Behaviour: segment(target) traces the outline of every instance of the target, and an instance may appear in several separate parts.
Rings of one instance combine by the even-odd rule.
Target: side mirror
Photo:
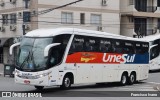
[[[152,48],[158,46],[158,44],[156,44],[151,46],[150,47],[151,50]]]
[[[53,47],[60,45],[62,43],[55,43],[51,44],[45,47],[44,52],[44,57],[48,57],[49,50]]]
[[[11,56],[13,54],[13,50],[15,47],[20,45],[20,41],[19,43],[16,43],[10,46],[9,53]]]

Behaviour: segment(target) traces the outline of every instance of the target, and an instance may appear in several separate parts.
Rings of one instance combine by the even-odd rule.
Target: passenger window
[[[98,48],[99,49],[98,47],[99,45],[97,41],[98,39],[91,37],[86,37],[85,46],[85,51],[88,52],[99,52]]]
[[[135,46],[136,50],[136,54],[144,54],[148,52],[148,49],[149,45],[144,43],[136,43]]]
[[[80,36],[75,36],[72,42],[70,49],[69,54],[71,54],[75,52],[83,52],[84,50],[84,44],[85,40],[84,37]]]
[[[124,48],[123,49],[125,50],[123,50],[125,54],[135,54],[135,49],[133,43],[129,41],[125,41],[127,42],[124,42]]]
[[[101,39],[100,42],[100,48],[99,46],[100,52],[106,53],[109,52],[111,52],[110,47],[111,49],[111,41],[106,39],[105,41],[105,39]]]
[[[115,52],[118,53],[122,53],[123,52],[122,43],[120,41],[116,41],[115,44]]]
[[[120,40],[117,40],[113,39],[112,41],[112,45],[110,49],[110,52],[113,53],[122,53],[122,42],[121,44]]]

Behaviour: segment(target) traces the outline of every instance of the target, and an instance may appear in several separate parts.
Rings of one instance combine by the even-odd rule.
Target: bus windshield
[[[61,34],[63,35],[59,35],[52,37],[24,37],[22,40],[19,51],[18,55],[16,59],[16,68],[20,70],[27,71],[41,71],[52,67],[57,65],[62,62],[63,56],[65,52],[65,50],[71,35],[67,34]],[[45,47],[54,43],[61,43],[61,45],[53,47],[49,50],[49,55],[48,57],[44,57],[44,51]]]
[[[47,45],[51,44],[54,38],[23,38],[23,40],[22,40],[19,52],[17,59],[17,64],[16,62],[17,67],[21,68],[19,69],[28,70],[35,70],[44,69],[46,66],[47,58],[44,57],[44,49]]]

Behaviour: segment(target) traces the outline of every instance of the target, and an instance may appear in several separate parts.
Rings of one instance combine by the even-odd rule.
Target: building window
[[[31,22],[31,12],[26,11],[24,12],[23,13],[23,22]]]
[[[16,19],[16,14],[14,13],[12,14],[10,14],[10,19],[11,17],[10,22],[10,24],[16,24],[17,18]]]
[[[96,25],[101,25],[101,15],[93,14],[91,14],[91,24]]]
[[[62,13],[61,18],[61,22],[64,24],[72,24],[73,22],[73,13],[63,12]]]
[[[2,14],[2,23],[5,25],[9,24],[8,23],[8,14]]]
[[[80,24],[85,24],[85,13],[81,13],[80,16]]]

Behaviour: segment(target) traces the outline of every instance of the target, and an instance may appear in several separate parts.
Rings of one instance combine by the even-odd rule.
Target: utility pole
[[[28,9],[29,5],[29,1],[31,0],[24,0],[25,2],[25,8]]]
[[[23,12],[23,26],[22,24],[23,35],[25,35],[26,34],[25,29],[25,23],[27,18],[25,18],[30,16],[26,16],[26,14],[27,13]],[[29,1],[31,0],[24,0],[25,4],[25,9],[28,9],[29,5]]]

